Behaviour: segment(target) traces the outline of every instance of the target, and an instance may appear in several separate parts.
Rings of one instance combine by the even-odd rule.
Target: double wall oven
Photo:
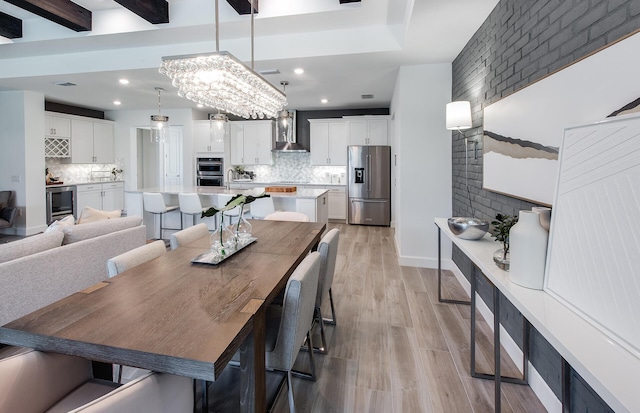
[[[196,165],[197,186],[224,186],[224,162],[223,158],[197,158]]]

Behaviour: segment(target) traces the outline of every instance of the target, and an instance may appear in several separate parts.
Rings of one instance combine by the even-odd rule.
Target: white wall
[[[39,93],[23,91],[0,92],[0,144],[2,148],[0,152],[0,175],[3,179],[0,189],[7,190],[12,190],[16,192],[15,203],[22,211],[14,228],[5,232],[10,232],[20,235],[31,235],[39,232],[46,228],[45,196],[45,182],[44,131],[44,96]]]
[[[105,112],[105,117],[115,122],[115,156],[118,161],[122,160],[123,164],[125,184],[125,190],[134,190],[138,188],[137,181],[137,127],[148,127],[150,123],[150,115],[154,114],[154,109],[149,110],[127,111],[111,111]],[[190,109],[182,109],[178,110],[163,110],[163,115],[169,116],[169,126],[181,126],[183,131],[183,181],[185,185],[195,184],[194,176],[195,168],[194,158],[193,123],[194,112]]]
[[[450,217],[452,212],[452,194],[451,133],[445,127],[445,104],[451,101],[451,64],[431,64],[427,65],[404,66],[399,69],[391,105],[394,153],[397,157],[397,165],[394,170],[397,185],[393,194],[395,207],[396,237],[399,259],[401,265],[437,268],[437,230],[434,224],[434,217]],[[443,241],[442,259],[451,259],[451,243]]]

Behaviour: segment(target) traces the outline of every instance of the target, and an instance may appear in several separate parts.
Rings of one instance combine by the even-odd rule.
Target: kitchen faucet
[[[234,169],[233,168],[229,168],[226,172],[226,189],[229,190],[230,190],[230,183],[233,178]],[[231,178],[229,177],[229,173],[231,173]]]

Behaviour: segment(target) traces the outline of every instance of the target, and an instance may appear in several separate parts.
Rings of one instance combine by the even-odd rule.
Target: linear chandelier
[[[226,51],[219,51],[218,0],[215,1],[216,52],[201,54],[163,57],[159,72],[171,78],[174,86],[178,88],[178,95],[200,104],[240,116],[244,118],[275,118],[280,110],[287,105],[286,95],[268,82],[263,77],[253,70],[253,44],[254,40],[253,7],[253,1],[251,0],[251,55],[252,67],[250,68]]]

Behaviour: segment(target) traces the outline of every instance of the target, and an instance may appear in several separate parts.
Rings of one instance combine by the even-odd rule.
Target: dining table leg
[[[253,330],[245,340],[240,349],[241,388],[240,403],[240,411],[243,413],[251,413],[266,412],[266,382],[265,359],[265,306],[262,306],[253,316]]]

